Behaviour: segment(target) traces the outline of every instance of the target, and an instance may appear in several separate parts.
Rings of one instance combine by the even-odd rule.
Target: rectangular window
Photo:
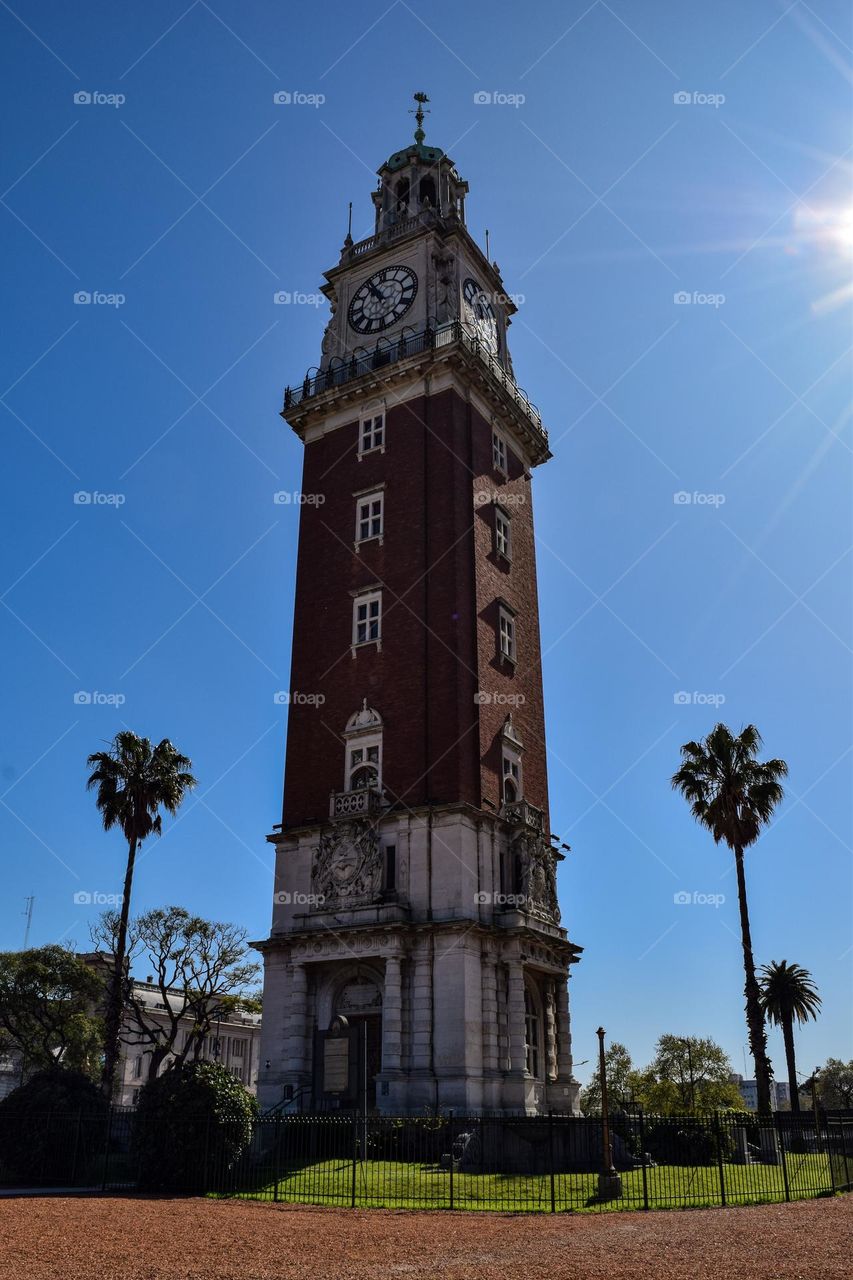
[[[506,441],[497,431],[493,431],[492,435],[493,467],[507,475],[507,452]]]
[[[396,846],[390,845],[385,848],[385,890],[393,893],[396,889]]]
[[[511,560],[511,526],[510,519],[501,508],[495,506],[495,549],[498,554],[507,560]]]
[[[353,645],[360,645],[381,641],[381,593],[377,592],[357,597],[354,601],[353,614]]]
[[[513,616],[502,606],[499,613],[499,651],[501,655],[514,663],[516,659],[515,626]]]
[[[245,1041],[238,1039],[234,1039],[232,1043],[232,1053],[235,1058],[244,1058],[244,1051]]]
[[[384,494],[380,492],[359,497],[356,504],[356,544],[381,537],[384,533]]]
[[[364,453],[374,449],[384,448],[385,440],[385,416],[384,412],[363,418],[360,424],[359,453]]]
[[[133,1068],[133,1079],[139,1079],[142,1077],[143,1061],[143,1056],[141,1055],[134,1059]]]

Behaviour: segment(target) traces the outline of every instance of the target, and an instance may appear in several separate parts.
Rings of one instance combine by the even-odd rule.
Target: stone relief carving
[[[540,916],[556,924],[561,922],[556,890],[556,854],[543,837],[529,832],[523,832],[515,840],[512,847],[517,859],[519,879],[519,891],[526,899],[526,909],[532,914]]]
[[[323,832],[315,853],[312,871],[313,891],[321,897],[324,905],[334,904],[345,905],[372,901],[381,889],[382,860],[377,829],[373,823],[355,820],[341,822]]]
[[[433,262],[435,270],[433,311],[437,324],[444,324],[456,318],[455,295],[455,260],[451,255],[444,256],[434,255]]]

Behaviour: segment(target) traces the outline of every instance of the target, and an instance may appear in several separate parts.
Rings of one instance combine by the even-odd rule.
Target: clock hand
[[[369,290],[375,298],[384,303],[386,299],[383,293],[379,289],[378,287],[369,281],[368,286]]]

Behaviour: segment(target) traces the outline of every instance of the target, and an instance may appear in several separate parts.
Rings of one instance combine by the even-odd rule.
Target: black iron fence
[[[853,1189],[853,1112],[820,1115],[780,1113],[766,1118],[747,1113],[667,1117],[618,1114],[610,1119],[610,1157],[603,1159],[601,1121],[595,1118],[459,1115],[389,1117],[335,1112],[312,1116],[285,1114],[258,1118],[240,1157],[227,1165],[216,1153],[223,1144],[205,1144],[190,1192],[318,1205],[551,1212],[607,1208],[626,1209],[729,1205],[808,1198]],[[133,1191],[139,1184],[135,1147],[140,1122],[132,1109],[113,1108],[106,1120],[53,1112],[42,1117],[24,1177],[13,1168],[9,1134],[0,1130],[0,1184]]]

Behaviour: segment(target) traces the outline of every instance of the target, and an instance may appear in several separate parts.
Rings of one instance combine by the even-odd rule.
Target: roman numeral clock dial
[[[388,266],[374,274],[361,284],[352,298],[348,313],[350,326],[359,333],[370,334],[380,333],[398,321],[408,312],[417,295],[418,281],[415,272],[404,266]]]

